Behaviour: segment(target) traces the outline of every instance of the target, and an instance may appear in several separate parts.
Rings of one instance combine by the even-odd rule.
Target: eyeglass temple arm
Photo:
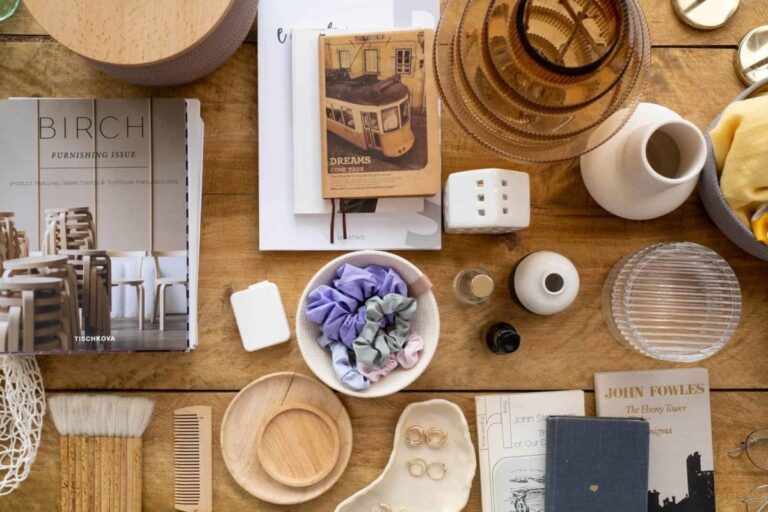
[[[729,457],[734,458],[741,456],[745,451],[747,447],[747,446],[746,442],[742,442],[739,447],[733,449],[728,452]]]

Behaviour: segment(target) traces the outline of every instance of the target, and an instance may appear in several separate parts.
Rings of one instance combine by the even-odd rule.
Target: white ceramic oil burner
[[[583,180],[592,197],[604,208],[616,216],[632,220],[649,220],[668,214],[684,203],[696,186],[707,156],[707,148],[704,136],[697,127],[668,108],[655,104],[641,103],[626,125],[612,138],[604,144],[581,158],[581,167]],[[613,116],[599,130],[615,130],[623,116]]]
[[[578,272],[574,264],[567,258],[555,252],[543,251],[529,255],[519,263],[514,273],[511,291],[525,308],[534,313],[541,315],[553,315],[566,309],[574,302],[578,295],[580,287],[580,280]]]

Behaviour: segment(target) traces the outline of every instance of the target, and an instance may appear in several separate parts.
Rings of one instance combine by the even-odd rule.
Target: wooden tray
[[[261,378],[246,386],[231,402],[225,414],[221,429],[221,448],[226,467],[237,483],[255,497],[268,502],[283,505],[303,503],[323,494],[339,480],[347,465],[352,451],[352,429],[349,415],[338,397],[329,389],[314,379],[295,373],[276,373]],[[260,440],[275,439],[285,435],[302,437],[307,442],[305,428],[324,428],[325,447],[321,450],[314,464],[289,471],[285,463],[279,463],[271,450],[259,449]],[[306,452],[311,443],[298,443],[288,449],[297,456]],[[277,480],[273,476],[293,484],[287,485]],[[264,456],[268,471],[259,456]],[[339,445],[334,449],[334,437]],[[332,458],[336,461],[331,464],[328,458]]]
[[[257,452],[262,466],[271,477],[279,482],[292,487],[306,487],[319,482],[329,475],[338,461],[340,446],[339,432],[334,421],[323,412],[305,404],[286,404],[273,411],[262,423],[257,440]]]

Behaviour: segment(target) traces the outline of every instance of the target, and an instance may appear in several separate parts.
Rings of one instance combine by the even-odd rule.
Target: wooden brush
[[[174,412],[174,454],[175,476],[175,509],[184,512],[212,512],[212,412],[210,407],[197,406],[179,409]]]
[[[128,398],[106,395],[57,395],[50,398],[48,404],[54,424],[60,435],[61,473],[60,493],[61,503],[60,512],[138,512],[142,510],[142,436],[150,421],[154,407],[154,401],[142,398]]]

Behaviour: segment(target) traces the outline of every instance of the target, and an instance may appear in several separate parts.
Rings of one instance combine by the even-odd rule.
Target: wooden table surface
[[[610,268],[625,254],[656,242],[691,241],[709,246],[726,258],[737,273],[743,289],[743,318],[737,334],[724,351],[701,364],[710,370],[718,510],[741,511],[740,498],[758,484],[768,483],[768,475],[755,470],[746,459],[730,460],[726,453],[755,428],[768,426],[768,265],[741,252],[718,231],[695,196],[676,212],[653,222],[629,222],[608,215],[588,196],[575,163],[531,169],[533,214],[531,228],[511,237],[446,235],[442,252],[403,252],[434,281],[443,323],[440,347],[428,371],[405,392],[372,401],[342,398],[352,417],[356,438],[352,461],[339,483],[321,498],[301,506],[280,508],[257,500],[238,487],[225,469],[218,445],[219,426],[226,406],[238,390],[256,378],[278,371],[308,372],[295,342],[250,354],[243,352],[229,302],[230,293],[267,278],[280,286],[291,321],[304,284],[334,253],[259,253],[258,248],[258,155],[257,50],[253,34],[224,66],[206,79],[184,87],[149,89],[130,85],[103,75],[47,36],[23,8],[12,19],[0,24],[0,96],[81,97],[189,97],[201,99],[206,127],[204,196],[200,282],[200,348],[191,354],[143,354],[39,358],[47,391],[93,390],[151,397],[157,404],[155,416],[145,436],[144,504],[147,511],[173,510],[172,409],[202,403],[214,408],[214,502],[216,511],[255,510],[330,511],[342,500],[373,480],[387,463],[396,422],[406,404],[438,397],[452,400],[463,408],[474,433],[474,395],[485,392],[568,389],[592,390],[595,371],[654,369],[676,367],[640,356],[613,341],[600,312],[602,286]],[[647,98],[674,109],[703,129],[743,88],[733,70],[734,53],[741,36],[756,25],[768,23],[768,4],[762,0],[745,0],[728,26],[712,33],[696,32],[677,21],[669,0],[642,0],[653,37],[653,70]],[[536,250],[555,250],[573,259],[582,276],[582,292],[572,308],[553,318],[536,317],[519,309],[500,285],[488,307],[463,307],[452,295],[451,281],[456,272],[469,265],[485,266],[503,284],[513,266],[525,255]],[[47,420],[40,452],[29,479],[12,496],[0,498],[0,511],[51,511],[57,508],[59,470],[58,435]],[[482,167],[510,167],[508,163],[485,151],[461,133],[448,114],[443,121],[443,173]],[[492,357],[479,341],[479,326],[496,319],[510,320],[523,334],[522,350],[510,357]],[[480,511],[478,475],[467,510]]]

